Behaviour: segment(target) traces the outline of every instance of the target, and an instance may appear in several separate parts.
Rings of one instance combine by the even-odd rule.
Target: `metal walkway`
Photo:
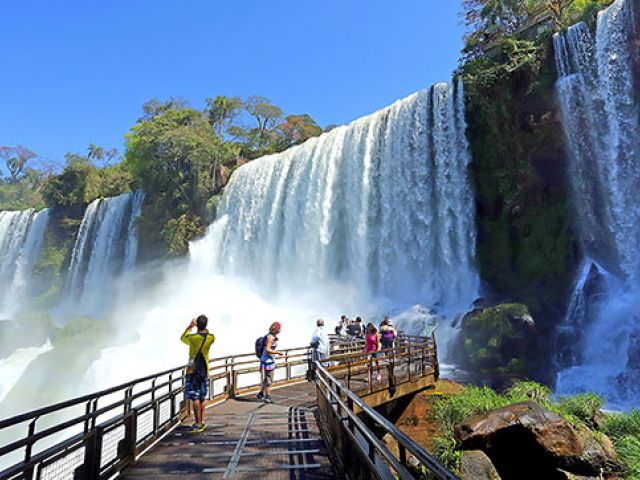
[[[281,478],[286,479],[405,479],[422,478],[427,471],[436,479],[455,480],[456,476],[372,408],[432,386],[439,379],[435,336],[425,337],[402,335],[397,340],[395,348],[384,351],[378,360],[363,354],[363,341],[333,338],[331,356],[326,362],[312,362],[309,346],[287,350],[276,366],[272,405],[257,401],[254,396],[259,387],[259,362],[253,354],[237,355],[211,360],[206,421],[208,428],[202,435],[189,432],[189,405],[184,399],[184,367],[168,370],[99,392],[0,421],[0,434],[12,433],[10,443],[0,446],[0,465],[11,465],[0,472],[0,480],[106,480],[111,478],[160,480]]]
[[[331,479],[336,478],[317,420],[315,389],[311,383],[305,383],[273,390],[272,397],[275,403],[266,404],[251,395],[227,401],[207,409],[206,419],[207,429],[203,434],[190,434],[186,425],[179,427],[161,441],[147,454],[121,475],[122,480],[146,478],[157,480],[172,479],[191,479],[196,480],[269,478],[278,480],[307,479]]]

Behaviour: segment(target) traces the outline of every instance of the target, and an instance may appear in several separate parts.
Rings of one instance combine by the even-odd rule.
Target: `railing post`
[[[81,478],[88,480],[98,479],[100,475],[103,434],[103,427],[96,427],[92,430],[92,434],[85,447],[86,450],[84,467],[82,471],[83,475]]]
[[[285,355],[286,375],[286,381],[290,381],[291,379],[291,366],[289,363],[289,352],[287,351],[285,351]]]
[[[435,335],[435,330],[432,332],[433,348],[432,352],[433,358],[434,378],[437,383],[440,374],[439,369],[439,365],[437,351],[437,347]]]
[[[25,458],[24,463],[27,464],[31,459],[33,445],[33,441],[31,439],[35,433],[35,427],[38,419],[36,416],[30,423],[28,427],[28,435],[29,441],[26,446],[25,451]],[[33,478],[34,469],[33,465],[25,469],[23,478],[26,480],[29,480]]]
[[[405,466],[407,465],[407,461],[406,448],[399,441],[398,443],[399,459],[401,464]]]

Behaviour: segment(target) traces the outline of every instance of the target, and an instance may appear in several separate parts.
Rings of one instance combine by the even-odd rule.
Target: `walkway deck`
[[[315,384],[306,382],[272,391],[273,404],[265,404],[251,395],[224,402],[207,409],[206,421],[209,428],[202,434],[190,434],[186,425],[181,425],[124,472],[119,478],[130,480],[145,478],[152,480],[179,479],[183,480],[246,479],[264,478],[267,471],[269,479],[332,479],[336,477],[317,423]]]

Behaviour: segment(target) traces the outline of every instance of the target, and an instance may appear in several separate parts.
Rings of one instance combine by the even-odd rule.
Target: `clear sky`
[[[287,113],[310,113],[321,125],[345,123],[383,107],[397,99],[442,80],[448,80],[458,61],[463,29],[458,17],[461,2],[449,0],[226,0],[9,0],[0,2],[0,145],[24,145],[46,158],[61,158],[67,150],[84,153],[89,142],[123,151],[124,135],[140,115],[142,103],[151,98],[181,97],[202,108],[205,97],[259,94],[270,99]]]

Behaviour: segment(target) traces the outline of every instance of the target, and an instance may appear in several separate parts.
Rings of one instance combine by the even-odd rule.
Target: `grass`
[[[624,413],[602,415],[603,398],[591,393],[553,398],[548,387],[534,382],[526,381],[519,381],[503,393],[499,393],[488,387],[469,386],[462,393],[440,397],[434,401],[435,421],[439,424],[442,434],[435,439],[433,453],[444,465],[456,472],[460,469],[461,446],[455,438],[454,429],[456,425],[474,416],[488,413],[494,410],[527,401],[535,401],[562,417],[572,425],[592,431],[597,439],[607,435],[612,441],[623,468],[624,476],[619,477],[630,480],[640,480],[640,410]]]

